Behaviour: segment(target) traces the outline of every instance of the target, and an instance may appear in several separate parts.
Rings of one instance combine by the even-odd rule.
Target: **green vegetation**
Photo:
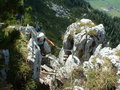
[[[87,86],[89,89],[96,90],[106,90],[115,89],[113,88],[117,85],[116,81],[117,83],[117,78],[115,73],[114,70],[109,71],[105,71],[97,70],[93,69],[95,70],[89,70],[87,73],[88,77],[87,75]]]
[[[95,68],[91,70],[88,70],[86,74],[87,74],[87,83],[86,81],[87,85],[87,88],[94,90],[109,90],[114,89],[117,85],[118,76],[117,78],[116,73],[116,72],[112,64],[108,58],[103,58],[104,64],[103,64],[98,68],[93,67]]]
[[[83,85],[84,86],[86,81],[86,77],[84,75],[83,69],[84,68],[80,67],[74,70],[73,71],[72,73],[71,71],[71,77],[63,80],[64,84],[63,82],[63,85],[61,89],[64,89],[65,87],[69,87],[73,88],[73,86],[78,85],[76,86]],[[76,80],[77,80],[77,81],[76,82]]]
[[[26,38],[22,36],[20,32],[14,29],[4,28],[3,27],[1,31],[2,35],[2,36],[0,40],[1,44],[0,43],[0,48],[9,49],[10,53],[10,62],[8,67],[7,65],[8,71],[8,75],[7,82],[11,84],[12,84],[13,87],[17,90],[34,90],[36,88],[36,84],[34,80],[33,82],[32,78],[31,80],[32,72],[30,68],[26,63],[27,57],[27,49]],[[6,66],[2,67],[0,68],[6,68]],[[0,64],[1,65],[3,65],[2,61]]]
[[[89,3],[87,3],[83,0],[54,0],[50,1],[50,0],[45,1],[39,0],[30,0],[26,2],[25,6],[28,7],[30,6],[32,8],[32,12],[30,12],[31,17],[33,17],[31,21],[33,22],[32,24],[34,27],[35,23],[35,22],[39,21],[40,23],[40,25],[42,25],[46,33],[46,36],[51,40],[57,45],[60,47],[61,47],[62,39],[62,35],[65,31],[68,25],[69,25],[79,19],[86,18],[91,19],[96,25],[102,23],[105,27],[106,33],[106,37],[109,42],[110,40],[110,46],[114,47],[118,45],[120,41],[120,30],[119,32],[120,27],[120,23],[119,21],[120,19],[116,17],[113,18],[109,16],[103,12],[96,10],[91,7]],[[65,8],[69,9],[70,16],[68,17],[70,18],[62,17],[57,17],[55,16],[56,12],[51,9],[50,8],[46,6],[46,2],[52,2],[58,5],[60,5],[64,7]],[[37,16],[37,20],[36,18]]]
[[[85,0],[88,1],[91,5],[92,7],[99,10],[104,11],[108,14],[110,14],[112,16],[116,16],[120,17],[120,4],[119,6],[120,2],[119,0]]]
[[[88,32],[88,36],[89,35],[95,36],[97,34],[96,30],[92,30]]]
[[[114,90],[115,88],[118,84],[117,85],[118,76],[116,76],[116,72],[115,67],[114,67],[109,59],[105,57],[106,58],[103,58],[104,63],[99,66],[99,69],[97,66],[97,69],[94,65],[94,69],[90,69],[85,73],[84,74],[83,69],[84,68],[80,67],[77,69],[73,70],[72,74],[71,72],[71,77],[67,79],[64,79],[63,83],[64,81],[64,83],[62,87],[62,89],[66,87],[69,87],[74,88],[72,87],[76,85],[78,86],[80,85],[85,86],[85,90],[90,90],[88,89],[93,90]],[[96,64],[95,63],[97,58],[98,58],[100,57],[95,57],[92,63]],[[86,74],[86,76],[83,75]]]
[[[0,21],[9,20],[13,20],[14,17],[17,12],[19,12],[23,13],[24,11],[23,10],[23,6],[24,2],[23,4],[24,0],[0,0],[0,13],[3,13],[1,14],[0,15]]]
[[[10,56],[11,56],[9,67],[10,69],[8,73],[8,81],[12,83],[17,90],[22,89],[28,90],[32,90],[36,87],[35,84],[36,83],[32,80],[31,81],[32,72],[30,68],[26,63],[27,57],[26,58],[27,54],[27,48],[26,44],[27,46],[25,39],[19,35],[18,39],[16,39],[14,43],[13,43],[11,47],[15,47],[13,48],[9,48],[10,52]],[[26,88],[30,88],[32,89],[24,89]],[[31,87],[32,84],[33,85],[34,85],[34,86]],[[28,82],[30,85],[31,84],[30,86],[29,84],[28,86]],[[34,82],[34,84],[33,83]]]
[[[105,72],[97,70],[89,70],[87,73],[88,77],[87,75],[87,86],[89,89],[96,90],[107,90],[114,89],[114,88],[117,84],[116,85],[117,79],[116,75],[114,71],[105,71]]]
[[[120,56],[120,50],[117,50],[115,54],[118,56]]]
[[[120,1],[118,0],[106,0],[106,2],[107,2],[113,6],[118,9],[120,9],[120,4],[119,6]]]
[[[73,80],[74,79],[78,79],[85,78],[84,74],[83,69],[84,68],[80,67],[77,69],[73,70],[72,75]]]

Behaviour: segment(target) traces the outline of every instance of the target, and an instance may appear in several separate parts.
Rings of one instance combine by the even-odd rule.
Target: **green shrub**
[[[30,72],[30,68],[26,63],[22,61],[18,61],[18,71],[16,75],[17,76],[22,79],[23,77],[24,79],[25,81],[28,75],[29,77]]]
[[[84,68],[80,67],[77,69],[73,70],[72,74],[72,78],[75,79],[79,79],[84,78],[83,69]]]
[[[31,81],[32,75],[32,71],[29,66],[28,66],[26,62],[27,58],[27,48],[26,37],[23,36],[19,33],[20,34],[13,43],[8,44],[11,46],[9,46],[10,54],[10,58],[9,69],[10,69],[8,73],[8,80],[12,85],[13,83],[13,87],[17,90],[35,90],[34,88],[36,87],[36,83],[32,80]],[[9,33],[6,33],[6,37],[9,37]],[[12,35],[13,37],[15,33],[13,33]],[[8,30],[11,32],[13,31]],[[10,34],[11,36],[11,33]],[[32,85],[34,86],[31,86]]]
[[[19,31],[15,29],[6,28],[2,31],[1,36],[2,36],[0,41],[1,45],[0,43],[0,48],[5,48],[3,49],[8,48],[13,45],[17,38],[19,38],[20,34],[20,32]],[[9,45],[8,46],[8,44],[9,44]]]
[[[36,82],[35,81],[31,79],[31,80],[28,81],[25,86],[25,90],[37,90],[36,87],[37,89]]]
[[[94,70],[89,70],[87,73],[88,77],[87,75],[87,86],[89,89],[93,89],[96,85],[97,87],[96,80],[97,76],[96,78],[97,74],[96,76],[97,72]]]
[[[84,75],[83,69],[84,68],[80,67],[76,69],[71,72],[71,77],[63,80],[63,87],[62,88],[68,87],[72,87],[76,85],[76,83],[79,87],[79,85],[83,85],[83,87],[86,81],[86,77]],[[75,83],[75,80],[78,80],[80,82]]]

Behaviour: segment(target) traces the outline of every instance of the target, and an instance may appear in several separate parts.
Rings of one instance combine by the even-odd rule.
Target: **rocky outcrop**
[[[88,61],[91,55],[93,55],[96,50],[96,49],[99,44],[103,44],[104,45],[105,38],[105,33],[104,28],[102,24],[98,25],[95,25],[91,20],[85,19],[83,19],[79,21],[75,23],[74,23],[68,27],[64,37],[63,44],[63,46],[60,52],[59,57],[57,60],[53,60],[56,58],[52,58],[50,61],[50,68],[51,66],[53,70],[51,70],[56,72],[52,72],[53,74],[52,76],[48,74],[43,81],[42,79],[41,81],[48,82],[47,80],[50,80],[49,86],[55,86],[53,85],[52,85],[51,81],[54,82],[55,80],[56,79],[61,82],[62,82],[62,79],[66,78],[70,78],[73,70],[79,68],[77,67],[81,66],[84,61]],[[47,76],[48,78],[48,79],[46,78]],[[55,78],[54,76],[55,74]]]
[[[105,33],[104,28],[102,24],[98,25],[95,25],[91,20],[85,19],[83,19],[79,21],[75,23],[74,23],[68,27],[64,37],[63,44],[63,46],[61,50],[59,55],[59,59],[58,59],[61,65],[61,68],[56,70],[58,71],[57,72],[56,77],[60,80],[62,80],[64,78],[71,78],[71,75],[74,70],[79,68],[80,66],[83,70],[83,74],[87,80],[83,82],[81,77],[79,80],[84,83],[86,82],[88,84],[92,78],[90,77],[91,73],[93,74],[92,70],[95,73],[99,75],[94,77],[96,78],[99,77],[102,79],[104,79],[104,75],[102,78],[102,74],[103,74],[107,75],[105,77],[108,81],[111,86],[107,86],[107,88],[115,89],[116,88],[120,89],[120,86],[116,87],[117,84],[120,84],[120,45],[113,49],[110,47],[105,47]],[[90,87],[86,86],[85,86],[81,84],[79,84],[79,87],[85,89]],[[101,85],[104,84],[102,85],[106,84],[106,85],[108,84],[103,82]],[[110,78],[111,81],[109,81]],[[111,76],[108,75],[113,75]],[[99,88],[101,88],[100,86]],[[74,83],[74,80],[73,81]]]
[[[61,51],[59,56],[60,60],[61,63],[64,64],[64,55],[73,55],[77,57],[79,59],[80,59],[81,62],[89,60],[90,56],[93,55],[94,51],[95,53],[96,48],[99,44],[103,44],[104,46],[105,39],[105,35],[104,26],[102,24],[98,25],[95,25],[91,20],[87,19],[83,19],[81,20],[76,22],[72,24],[68,27],[66,32],[64,36],[63,45],[63,47]],[[70,50],[72,51],[69,51]]]
[[[90,57],[89,61],[85,61],[83,64],[83,69],[84,69],[86,77],[87,77],[87,73],[86,72],[89,70],[96,70],[94,69],[99,70],[101,70],[100,73],[104,72],[108,72],[112,74],[112,72],[116,73],[116,76],[113,77],[116,77],[118,82],[116,82],[116,83],[120,84],[119,80],[120,82],[120,45],[119,45],[115,48],[112,49],[111,47],[106,47],[102,48],[102,44],[100,44],[96,49],[93,55]],[[120,88],[120,86],[119,86],[118,86],[116,90],[119,90]]]
[[[56,17],[65,17],[69,18],[70,14],[69,12],[70,10],[62,6],[56,4],[52,2],[48,2],[46,3],[48,7],[56,12]]]
[[[36,59],[32,57],[32,49],[34,48],[31,41],[28,46],[30,51],[28,59],[30,58],[30,60],[33,64],[34,71],[34,75],[37,76],[37,77],[42,84],[49,85],[49,86],[51,90],[55,90],[64,84],[64,79],[70,79],[74,70],[81,68],[83,70],[80,72],[80,76],[81,76],[78,80],[77,78],[72,80],[71,82],[77,82],[78,84],[76,87],[75,84],[71,87],[64,87],[65,90],[69,89],[76,90],[83,90],[87,88],[87,89],[89,88],[82,83],[87,83],[92,82],[88,80],[89,75],[88,72],[89,71],[93,72],[90,70],[96,71],[100,71],[94,73],[98,73],[96,74],[101,75],[101,73],[107,72],[111,74],[115,74],[112,76],[115,76],[115,79],[113,78],[115,80],[117,79],[118,83],[117,81],[118,85],[120,83],[120,79],[116,77],[120,77],[120,45],[113,49],[109,47],[105,47],[105,34],[104,27],[102,24],[98,25],[95,25],[91,20],[87,19],[83,19],[81,20],[76,22],[72,24],[68,27],[64,37],[63,44],[63,46],[59,54],[59,58],[55,57],[55,56],[50,54],[45,56],[45,57],[40,56],[40,60]],[[37,71],[36,67],[40,67],[40,70]],[[35,40],[35,36],[33,36],[34,42]],[[111,87],[114,88],[115,84]],[[40,61],[40,63],[37,63],[37,61]],[[86,79],[82,79],[83,76]],[[119,87],[118,87],[117,86],[118,90],[120,89]],[[113,71],[115,70],[116,72]]]
[[[69,74],[75,69],[78,67],[79,67],[80,63],[81,64],[79,59],[75,56],[70,55],[66,61],[64,65],[65,66],[63,66],[59,69],[57,71],[57,77],[60,79],[64,78],[68,78],[72,75]]]

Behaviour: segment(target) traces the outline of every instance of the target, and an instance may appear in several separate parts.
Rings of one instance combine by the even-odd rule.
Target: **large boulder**
[[[60,61],[64,66],[65,61],[64,60],[64,56],[67,55],[68,55],[68,56],[72,54],[73,55],[77,56],[80,60],[81,62],[89,60],[90,56],[93,55],[94,51],[95,53],[96,48],[99,44],[103,44],[104,46],[105,40],[105,35],[104,26],[102,24],[98,25],[95,25],[91,20],[87,19],[83,19],[81,20],[76,22],[72,24],[68,27],[66,32],[64,36],[63,44],[63,48],[61,49],[59,57],[60,57]]]
[[[64,66],[57,70],[57,76],[59,79],[68,78],[72,75],[69,74],[75,69],[79,67],[80,63],[80,61],[76,56],[70,55],[66,61]]]

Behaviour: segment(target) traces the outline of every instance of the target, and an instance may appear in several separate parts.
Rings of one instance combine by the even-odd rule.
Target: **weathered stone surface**
[[[58,82],[65,83],[61,81],[63,80],[62,79],[71,77],[71,72],[75,69],[77,69],[80,65],[83,69],[83,73],[87,78],[87,74],[86,73],[88,70],[96,68],[97,69],[101,68],[102,71],[108,71],[115,67],[116,67],[117,71],[116,75],[120,76],[120,46],[119,44],[116,48],[104,47],[105,45],[105,34],[104,27],[101,23],[100,25],[95,25],[91,20],[87,19],[83,19],[79,21],[76,21],[78,22],[72,24],[68,27],[64,37],[63,44],[63,46],[59,54],[59,58],[55,57],[55,56],[50,54],[45,57],[42,57],[42,61],[42,65],[46,65],[43,70],[41,69],[39,80],[42,83],[47,84],[49,85],[51,90],[55,90],[56,86],[60,84],[56,81],[60,81]],[[40,66],[41,64],[37,64],[36,60],[34,59],[35,55],[31,53],[34,47],[32,46],[33,44],[31,41],[29,45],[28,44],[29,51],[30,51],[28,55],[31,55],[28,57],[28,61],[30,58],[30,61],[34,63],[34,65]],[[74,87],[69,87],[72,88],[74,90],[83,90],[83,88],[79,86],[72,86]],[[111,62],[111,64],[109,63],[107,63],[108,65],[104,65],[106,62],[106,60],[110,62]],[[109,64],[112,66],[110,67],[109,68]],[[38,77],[38,72],[36,72],[37,74]],[[35,68],[34,71],[36,70]],[[118,82],[119,84],[119,79]],[[36,61],[36,65],[35,63]]]
[[[85,90],[83,88],[78,86],[74,86],[73,90]]]
[[[64,66],[57,70],[57,77],[59,77],[59,79],[65,78],[69,78],[70,76],[70,74],[74,69],[78,68],[79,64],[80,66],[80,60],[75,56],[70,55],[66,61]]]
[[[65,70],[66,68],[67,73],[69,73],[79,66],[80,64],[80,60],[75,56],[70,55],[66,61],[65,66]]]
[[[116,48],[113,48],[113,49],[109,47],[103,47],[105,48],[100,47],[103,45],[99,45],[96,50],[95,49],[94,55],[91,56],[89,60],[90,61],[85,61],[83,64],[83,68],[85,72],[88,70],[96,68],[97,69],[102,68],[100,69],[104,72],[109,71],[113,69],[117,70],[116,76],[119,76],[118,78],[118,82],[116,83],[119,83],[120,79],[120,50],[119,46],[120,46],[119,44]],[[86,72],[85,75],[87,76]],[[118,90],[120,89],[115,89]],[[117,88],[119,88],[118,86]]]
[[[60,55],[60,61],[63,65],[64,63],[64,55],[70,55],[72,54],[78,57],[81,61],[81,62],[89,60],[90,56],[94,54],[92,53],[94,53],[96,49],[99,44],[104,44],[105,39],[105,35],[104,26],[102,24],[98,25],[95,25],[91,20],[87,19],[83,19],[79,21],[72,24],[68,27],[64,37],[63,44],[63,49],[62,47],[59,57]],[[74,51],[72,52],[68,51],[65,49],[72,50]]]
[[[70,10],[62,6],[56,4],[52,2],[50,2],[48,3],[47,4],[48,7],[56,12],[56,17],[65,17],[69,18],[70,14],[69,11]]]

